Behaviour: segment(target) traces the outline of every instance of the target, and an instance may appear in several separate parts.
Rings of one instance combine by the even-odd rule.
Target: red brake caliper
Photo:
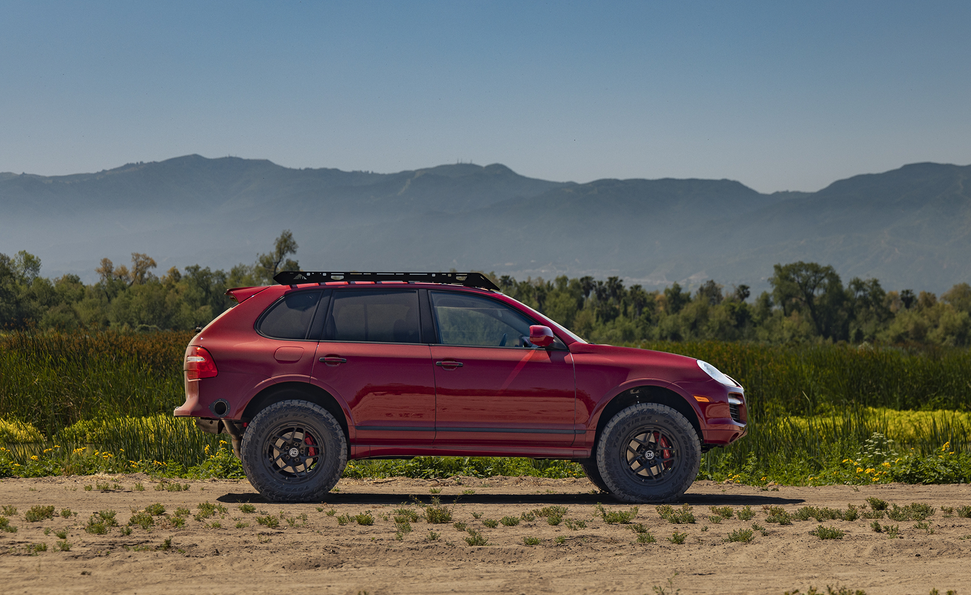
[[[315,457],[317,454],[317,449],[314,447],[315,443],[310,435],[306,435],[304,441],[306,445],[311,446],[308,449],[308,457]]]
[[[665,436],[661,435],[658,442],[662,449],[662,464],[665,468],[669,468],[673,465],[673,461],[670,460],[671,456],[671,449],[663,447],[670,447],[670,444],[668,440]]]

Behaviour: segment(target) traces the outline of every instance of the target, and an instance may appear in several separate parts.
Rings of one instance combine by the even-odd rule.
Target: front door
[[[519,447],[570,446],[575,435],[575,381],[572,357],[568,350],[535,348],[528,343],[530,321],[507,305],[489,298],[443,291],[431,291],[430,295],[439,335],[439,344],[431,346],[437,396],[436,413],[436,447],[487,445],[498,449]]]

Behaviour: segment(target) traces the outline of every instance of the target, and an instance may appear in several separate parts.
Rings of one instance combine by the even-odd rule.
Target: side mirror
[[[529,340],[532,345],[543,348],[547,347],[553,344],[555,338],[550,328],[542,325],[531,325],[529,328]]]

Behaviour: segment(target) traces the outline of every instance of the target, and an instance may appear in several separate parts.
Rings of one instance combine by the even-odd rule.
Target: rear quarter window
[[[283,339],[295,339],[300,340],[308,338],[312,322],[323,292],[319,291],[302,291],[289,294],[271,306],[262,316],[257,324],[257,330],[267,337]]]

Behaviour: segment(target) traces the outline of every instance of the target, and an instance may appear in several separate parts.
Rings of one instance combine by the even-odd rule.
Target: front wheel
[[[336,484],[347,462],[347,446],[344,434],[338,422],[328,411],[316,404],[299,400],[287,400],[270,405],[253,418],[242,437],[241,448],[241,462],[249,482],[268,500],[278,502],[321,501]]]
[[[634,503],[661,503],[676,499],[690,487],[698,473],[701,456],[701,448],[697,433],[686,418],[671,407],[654,403],[642,403],[628,407],[614,416],[605,427],[597,444],[596,459],[601,478],[611,495],[620,501]]]

